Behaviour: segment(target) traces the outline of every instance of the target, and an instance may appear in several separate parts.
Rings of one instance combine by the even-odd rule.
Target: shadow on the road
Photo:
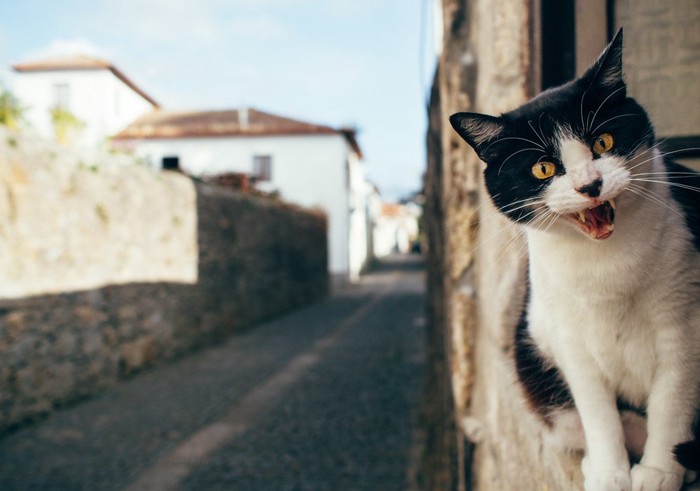
[[[395,254],[375,260],[369,270],[369,274],[376,272],[384,273],[393,272],[413,272],[422,270],[424,267],[424,260],[422,255],[418,254]]]

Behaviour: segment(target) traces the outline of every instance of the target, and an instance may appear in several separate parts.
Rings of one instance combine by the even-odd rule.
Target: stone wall
[[[190,179],[174,174],[156,174],[127,156],[64,147],[23,134],[7,132],[0,126],[0,239],[3,245],[0,260],[0,298],[18,298],[32,295],[90,289],[106,285],[132,282],[163,281],[194,283],[197,277],[197,255],[195,191]]]
[[[449,381],[437,378],[430,383],[443,386],[441,391],[432,386],[428,392],[428,408],[432,408],[429,443],[422,469],[424,489],[533,490],[580,490],[579,456],[565,456],[543,443],[543,436],[526,408],[516,380],[512,352],[513,334],[523,301],[526,246],[517,228],[498,215],[484,192],[481,174],[483,164],[448,124],[449,115],[462,110],[497,114],[515,108],[533,95],[532,60],[533,37],[531,23],[535,2],[524,0],[442,0],[444,23],[444,44],[434,84],[430,115],[428,170],[426,181],[429,246],[429,326],[433,373],[447,366]],[[445,435],[447,421],[452,421],[455,431],[451,439]],[[437,459],[430,455],[451,455],[457,457]]]
[[[3,249],[3,265],[18,261],[26,266],[21,274],[0,268],[13,298],[0,299],[0,430],[50,411],[54,407],[90,395],[143,368],[219,340],[239,329],[321,298],[328,291],[326,219],[322,214],[210,185],[195,185],[182,175],[150,172],[132,164],[119,167],[74,165],[63,181],[50,178],[57,159],[47,155],[47,164],[34,160],[35,168],[18,159],[0,162],[4,175],[24,175],[18,182],[4,180],[5,196],[18,195],[17,186],[27,186],[40,173],[49,174],[40,179],[46,187],[58,187],[44,194],[23,192],[25,201],[37,201],[31,213],[15,205],[14,222],[6,220],[7,207],[0,218],[0,237],[5,245],[13,240],[18,227],[31,240],[33,230],[45,223],[53,240],[45,247]],[[56,281],[42,283],[45,294],[19,294],[25,286],[31,293],[39,288],[29,275],[41,270]],[[82,271],[102,286],[80,289]],[[88,179],[87,189],[74,184],[69,197],[59,187]],[[62,255],[43,254],[46,248],[58,245]],[[69,215],[72,219],[59,228],[53,220]],[[111,255],[122,253],[123,269],[110,269],[120,263]],[[102,203],[102,212],[96,212],[95,201]],[[65,205],[70,199],[84,206]],[[33,266],[33,260],[41,261],[41,268]],[[78,265],[65,264],[71,257]],[[102,235],[113,241],[112,249]],[[121,199],[110,199],[109,191]],[[37,221],[25,222],[28,215]]]

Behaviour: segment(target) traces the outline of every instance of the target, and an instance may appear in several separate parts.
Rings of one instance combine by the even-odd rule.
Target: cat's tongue
[[[614,229],[614,207],[607,201],[596,207],[578,213],[576,217],[579,225],[582,230],[594,239],[601,240],[608,238],[612,233]]]

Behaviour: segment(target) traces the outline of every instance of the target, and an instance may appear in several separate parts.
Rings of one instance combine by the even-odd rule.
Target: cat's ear
[[[593,65],[581,78],[589,82],[589,86],[605,91],[618,90],[624,95],[626,86],[623,79],[622,66],[623,30],[621,27],[615,36]]]
[[[500,118],[477,113],[460,112],[452,115],[450,118],[450,123],[459,135],[472,146],[479,156],[483,159],[483,152],[488,144],[504,132],[504,124]]]

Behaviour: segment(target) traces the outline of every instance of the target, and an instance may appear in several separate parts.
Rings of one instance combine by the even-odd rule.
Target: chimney
[[[248,108],[243,108],[238,111],[239,126],[240,124],[241,129],[248,129],[249,125],[249,112]]]

